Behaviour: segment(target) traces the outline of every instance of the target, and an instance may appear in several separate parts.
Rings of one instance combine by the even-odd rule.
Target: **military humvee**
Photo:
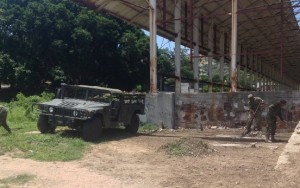
[[[137,133],[140,121],[138,115],[144,113],[145,95],[143,94],[138,94],[126,93],[119,90],[95,86],[79,85],[72,85],[62,84],[60,89],[57,89],[56,98],[48,102],[38,104],[39,114],[37,125],[38,128],[41,133],[54,133],[57,126],[66,126],[81,131],[84,139],[88,141],[95,141],[101,137],[102,129],[124,125],[127,131],[133,133]]]

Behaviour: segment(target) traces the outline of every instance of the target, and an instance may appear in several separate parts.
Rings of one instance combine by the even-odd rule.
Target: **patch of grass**
[[[31,158],[36,160],[49,161],[67,161],[79,159],[83,157],[85,149],[90,145],[77,136],[68,135],[64,135],[60,132],[55,134],[40,134],[37,128],[37,118],[38,116],[36,106],[32,107],[32,103],[44,101],[50,99],[52,95],[44,93],[40,96],[34,96],[26,97],[22,94],[18,94],[16,99],[9,103],[1,103],[9,107],[8,119],[7,122],[12,130],[12,134],[7,134],[6,130],[0,127],[0,156],[7,152],[11,152],[18,157]],[[38,132],[34,134],[33,132]]]
[[[181,138],[181,139],[171,142],[163,146],[162,145],[162,149],[166,151],[168,155],[183,156],[197,156],[210,153],[214,151],[214,149],[210,148],[208,144],[199,139],[187,138]]]
[[[145,123],[141,123],[140,127],[139,128],[138,132],[142,132],[142,133],[154,131],[158,129],[158,126],[153,124]]]
[[[36,160],[47,161],[67,161],[79,159],[83,157],[85,149],[88,144],[81,139],[80,138],[64,137],[59,134],[38,134],[18,133],[14,132],[13,134],[6,136],[0,137],[0,151],[11,152],[15,153],[17,157],[31,158]]]
[[[177,141],[169,143],[165,146],[165,148],[168,154],[173,155],[182,155],[187,153],[186,147],[185,149],[183,146],[184,140],[182,139],[178,140],[175,140]]]
[[[20,175],[14,176],[2,179],[0,179],[0,184],[4,184],[4,186],[0,186],[1,187],[9,187],[10,184],[13,184],[22,185],[34,179],[36,177],[33,175],[26,174],[22,174]]]

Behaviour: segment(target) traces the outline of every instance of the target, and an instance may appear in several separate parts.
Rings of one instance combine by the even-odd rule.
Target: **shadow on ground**
[[[125,131],[125,129],[119,128],[106,128],[108,129],[103,129],[102,137],[97,141],[93,142],[94,143],[98,143],[110,141],[116,141],[133,137],[134,137],[142,135],[138,133],[136,134],[132,134]],[[57,130],[55,134],[58,134],[62,136],[62,137],[73,138],[81,138],[82,140],[82,134],[80,131],[69,129],[66,129],[62,130]]]
[[[233,129],[229,132],[222,130],[211,131],[210,129],[200,132],[195,130],[196,133],[197,131],[197,134],[188,134],[189,139],[190,138],[198,138],[208,140],[217,141],[238,142],[265,142],[265,139],[263,135],[257,136],[249,136],[241,137],[240,132],[238,129]],[[161,132],[145,133],[141,133],[140,135],[152,137],[165,137],[165,138],[169,137],[178,138],[185,137],[187,136],[184,130],[182,133],[180,131],[168,132],[166,129]],[[291,134],[292,133],[279,133],[277,137],[276,142],[281,143],[287,143]],[[189,132],[191,131],[185,130]]]

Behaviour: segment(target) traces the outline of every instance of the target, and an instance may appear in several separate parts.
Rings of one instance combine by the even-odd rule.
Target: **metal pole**
[[[225,56],[224,58],[225,54],[225,32],[222,31],[221,33],[220,42],[220,50],[221,54],[220,63],[220,80],[221,84],[220,87],[220,91],[223,92],[224,90],[224,66]]]
[[[157,32],[156,21],[156,0],[150,0],[149,17],[150,39],[150,94],[158,93],[157,92],[157,56],[156,37]]]
[[[280,29],[281,41],[280,40],[281,45],[280,49],[281,53],[280,62],[280,70],[281,80],[283,77],[283,51],[284,45],[283,47],[284,40],[283,25],[283,18],[284,20],[283,15],[283,0],[281,0],[281,25]]]
[[[213,78],[212,71],[213,53],[213,33],[214,23],[212,20],[210,27],[209,26],[208,37],[208,46],[209,50],[208,55],[209,55],[208,60],[208,73],[209,89],[208,87],[209,92],[212,92],[213,91],[213,87],[212,78]]]
[[[175,87],[175,92],[177,93],[181,93],[181,68],[180,57],[181,33],[181,0],[175,0],[175,8],[174,12],[175,16],[175,32],[177,36],[176,35],[175,42],[175,74],[176,78]]]
[[[197,11],[196,14],[196,16],[194,20],[194,24],[193,29],[194,29],[193,33],[194,47],[194,56],[196,56],[196,58],[193,58],[193,65],[194,81],[195,79],[194,86],[194,92],[197,93],[199,92],[199,56],[199,30],[200,22],[198,16],[199,15]]]
[[[237,42],[237,1],[239,0],[232,0],[232,28],[231,45],[231,92],[236,92],[237,90],[237,77],[236,64],[236,60]]]

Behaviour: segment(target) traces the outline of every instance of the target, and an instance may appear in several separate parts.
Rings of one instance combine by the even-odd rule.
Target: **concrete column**
[[[221,53],[220,62],[220,83],[221,81],[220,91],[223,92],[224,90],[224,64],[225,56],[224,58],[225,54],[225,34],[222,30],[220,40],[220,55]]]
[[[213,54],[213,30],[214,32],[213,28],[214,24],[215,23],[211,22],[208,32],[208,46],[209,50],[208,55],[208,74],[209,88],[209,92],[212,92],[212,86],[213,88],[212,81],[212,76],[213,78],[212,71]]]
[[[177,93],[181,93],[181,64],[180,60],[181,44],[181,0],[175,0],[175,8],[174,12],[175,16],[175,31],[176,35],[175,42],[175,77],[176,75],[175,91]]]
[[[197,12],[194,19],[193,30],[193,41],[194,49],[193,66],[194,80],[197,80],[194,83],[194,91],[195,93],[199,93],[199,60],[199,31],[200,21],[198,17],[199,16],[198,12]]]
[[[157,53],[156,36],[157,32],[156,21],[156,11],[157,13],[156,6],[156,0],[150,0],[149,3],[149,21],[150,39],[150,94],[158,93],[157,92]]]
[[[230,79],[231,86],[231,90],[232,92],[236,92],[237,90],[237,77],[236,64],[236,60],[237,42],[237,1],[239,0],[232,0],[232,26],[231,43],[231,70],[231,81]]]

